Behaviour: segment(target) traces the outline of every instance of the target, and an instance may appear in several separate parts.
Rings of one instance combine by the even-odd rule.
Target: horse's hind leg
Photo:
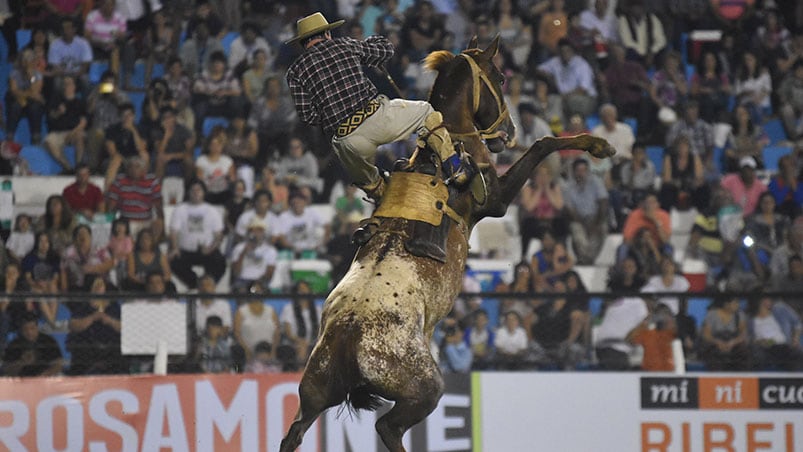
[[[280,452],[294,452],[301,443],[304,435],[311,425],[323,411],[342,402],[343,398],[338,399],[332,395],[333,389],[327,376],[321,373],[309,372],[309,365],[299,386],[300,405],[296,417],[287,434],[281,443]]]
[[[440,373],[430,355],[431,364],[428,369],[422,371],[420,367],[414,370],[408,370],[408,375],[403,375],[396,381],[406,381],[399,393],[389,394],[386,397],[395,401],[394,407],[377,421],[376,428],[383,442],[390,452],[404,452],[402,441],[403,434],[413,426],[427,417],[436,407],[443,392],[443,381]]]

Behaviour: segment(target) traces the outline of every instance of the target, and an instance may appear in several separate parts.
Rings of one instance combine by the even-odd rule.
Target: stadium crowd
[[[116,290],[187,299],[193,310],[193,352],[176,364],[178,370],[214,372],[295,370],[302,366],[319,331],[320,307],[308,281],[279,288],[294,295],[283,307],[254,298],[235,306],[212,295],[195,300],[193,294],[215,294],[224,276],[233,293],[261,293],[276,289],[270,284],[279,260],[315,257],[330,260],[335,284],[344,274],[355,252],[349,235],[372,208],[355,188],[344,183],[345,174],[322,131],[299,122],[283,74],[300,50],[282,43],[293,35],[295,19],[316,10],[348,22],[342,34],[355,39],[382,33],[396,46],[388,70],[407,99],[425,99],[435,75],[422,70],[421,59],[432,50],[460,51],[475,34],[482,48],[498,34],[503,42],[495,62],[505,75],[505,98],[517,127],[519,146],[497,156],[501,171],[539,138],[587,132],[607,139],[618,151],[613,159],[598,160],[574,151],[562,151],[537,168],[517,200],[522,255],[510,279],[490,289],[507,294],[498,300],[462,299],[436,332],[433,348],[447,373],[477,369],[583,368],[591,359],[602,369],[672,370],[671,340],[680,338],[686,354],[714,370],[802,369],[800,306],[760,295],[762,288],[803,294],[803,4],[795,1],[713,2],[606,0],[319,0],[315,1],[183,0],[9,0],[2,30],[13,64],[3,105],[5,137],[2,167],[9,175],[26,174],[26,162],[13,151],[21,120],[28,122],[30,144],[42,147],[75,182],[47,199],[43,216],[17,215],[0,257],[5,293],[87,293],[90,302],[0,301],[0,344],[6,376],[129,372],[130,361],[120,355],[120,305]],[[705,289],[746,293],[747,303],[733,297],[715,298],[699,328],[682,297],[631,296],[608,299],[592,311],[577,266],[594,266],[610,234],[622,237],[608,272],[607,288],[613,293],[687,292],[691,286],[676,256],[705,262]],[[90,225],[98,213],[114,217],[108,245],[95,246]],[[410,152],[413,141],[383,146],[377,165],[385,169]],[[162,182],[167,178],[183,179],[186,199],[167,199],[173,213],[166,219]],[[672,241],[674,212],[691,212],[685,242]],[[71,358],[69,369],[62,366],[62,351],[51,335],[64,333]],[[399,96],[381,73],[368,73],[382,93]],[[330,204],[336,212],[330,222],[309,205]],[[30,29],[30,43],[17,47],[18,28]],[[464,291],[483,291],[469,271]],[[61,302],[70,310],[67,323],[57,319]],[[175,280],[188,292],[177,293]]]

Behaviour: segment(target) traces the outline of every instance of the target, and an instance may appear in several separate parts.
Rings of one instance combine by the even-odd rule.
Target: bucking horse
[[[390,452],[404,451],[402,435],[434,410],[445,388],[439,367],[431,353],[430,342],[436,324],[449,313],[461,287],[468,251],[468,239],[474,225],[484,217],[502,217],[536,166],[555,150],[580,148],[599,158],[613,156],[614,150],[605,140],[587,135],[561,138],[545,137],[537,141],[502,175],[497,175],[490,156],[512,145],[515,130],[501,91],[504,78],[491,60],[498,50],[498,36],[485,50],[478,49],[475,39],[459,56],[447,51],[436,51],[425,57],[425,67],[438,73],[428,100],[443,115],[445,124],[455,142],[470,156],[479,172],[468,190],[458,190],[443,181],[439,158],[427,148],[418,148],[401,170],[393,170],[386,192],[372,218],[372,235],[359,249],[349,270],[327,297],[322,314],[320,335],[308,361],[299,386],[300,405],[296,417],[281,445],[281,452],[295,451],[307,430],[324,410],[345,403],[352,409],[376,410],[384,400],[394,401],[393,407],[376,422],[376,430]],[[446,257],[429,255],[420,242],[442,248]]]

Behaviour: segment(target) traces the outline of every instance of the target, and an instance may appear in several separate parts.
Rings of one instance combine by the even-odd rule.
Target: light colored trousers
[[[381,95],[377,98],[380,103],[379,109],[348,135],[341,137],[335,135],[332,139],[332,145],[337,155],[350,175],[353,183],[360,186],[374,184],[379,178],[379,172],[374,163],[378,146],[405,139],[422,126],[427,116],[435,110],[427,101],[413,101],[401,99],[389,99],[385,96]]]

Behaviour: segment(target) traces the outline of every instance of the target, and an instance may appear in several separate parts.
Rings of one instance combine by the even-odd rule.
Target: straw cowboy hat
[[[322,13],[317,12],[302,18],[297,21],[297,35],[285,43],[288,45],[303,39],[341,26],[346,20],[340,20],[330,23],[325,18]]]

